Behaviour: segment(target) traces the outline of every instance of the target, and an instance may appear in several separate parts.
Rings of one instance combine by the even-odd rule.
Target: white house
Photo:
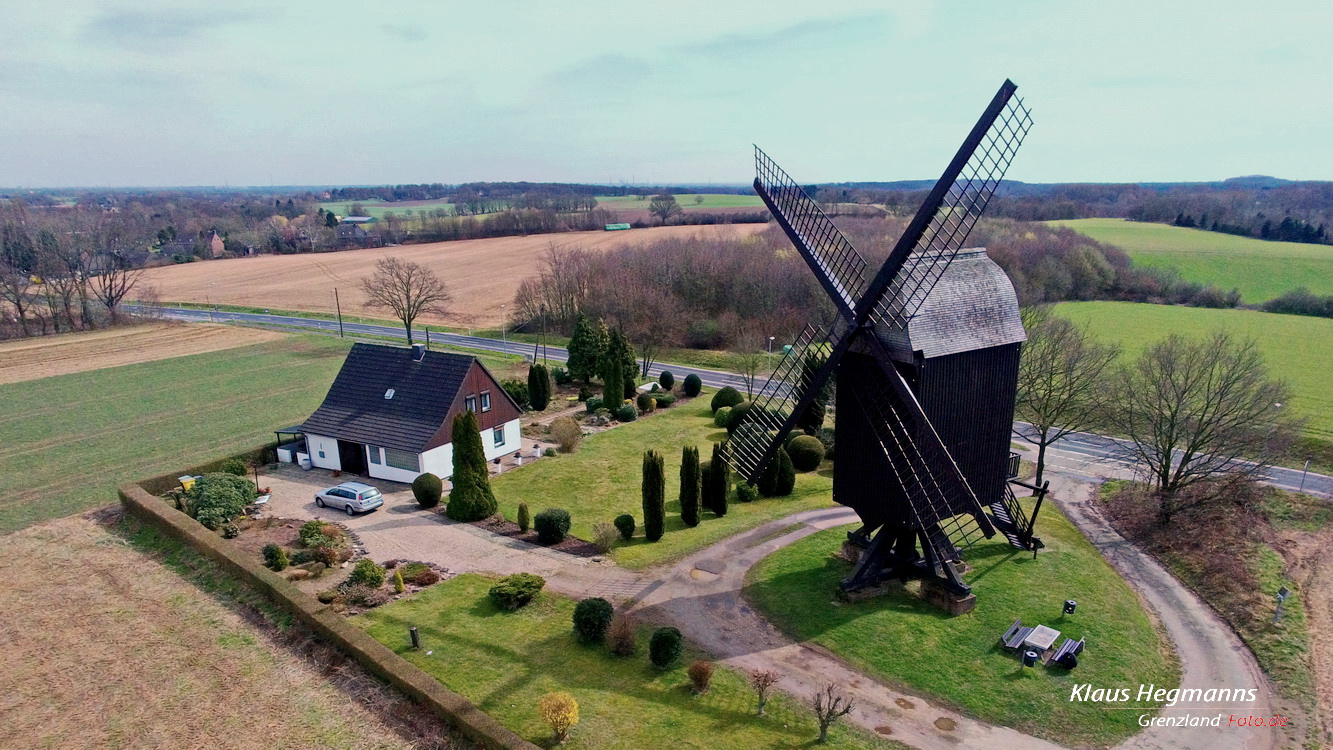
[[[291,430],[303,434],[312,466],[408,483],[425,471],[447,479],[452,473],[452,428],[454,417],[465,408],[476,413],[487,460],[516,452],[521,448],[520,409],[486,368],[473,356],[427,351],[420,345],[407,348],[355,343],[320,407],[305,423]]]

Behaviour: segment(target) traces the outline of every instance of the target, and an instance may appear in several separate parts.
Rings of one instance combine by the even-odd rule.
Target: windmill
[[[981,249],[960,252],[1033,122],[1011,82],[1006,79],[878,271],[870,277],[866,262],[810,197],[757,146],[755,188],[830,297],[837,312],[830,324],[806,326],[782,359],[732,437],[729,461],[738,474],[755,482],[800,419],[836,373],[837,459],[833,490],[835,500],[856,510],[863,524],[848,540],[862,549],[858,563],[841,588],[851,591],[892,579],[920,578],[936,592],[959,601],[972,598],[957,569],[964,548],[999,531],[1016,547],[1035,550],[1041,543],[1031,533],[1036,512],[1026,519],[1007,481],[1016,474],[1009,448],[1021,342],[1025,339],[1011,282]]]

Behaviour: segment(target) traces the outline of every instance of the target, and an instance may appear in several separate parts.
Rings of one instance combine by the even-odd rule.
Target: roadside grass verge
[[[8,384],[0,385],[0,428],[7,438],[0,447],[0,473],[6,477],[6,491],[0,499],[0,533],[114,502],[118,484],[210,461],[274,439],[271,431],[301,422],[320,404],[351,343],[317,336],[291,336],[275,342]]]
[[[1069,700],[1075,684],[1089,683],[1101,687],[1137,687],[1140,683],[1175,688],[1180,676],[1177,659],[1160,636],[1136,595],[1088,542],[1050,503],[1045,506],[1037,530],[1047,546],[1036,559],[1009,546],[1001,536],[972,546],[966,558],[974,568],[965,577],[978,597],[973,613],[951,617],[918,598],[916,581],[895,593],[859,603],[838,603],[833,592],[851,566],[834,558],[849,527],[820,531],[768,556],[751,569],[744,593],[773,623],[796,639],[821,645],[867,673],[954,706],[975,717],[1073,747],[1111,746],[1138,731],[1137,712],[1104,710],[1104,704]],[[1027,625],[1044,624],[1088,643],[1075,671],[1054,667],[1023,668],[1017,656],[1006,652],[997,641],[1017,618]],[[1061,616],[1064,599],[1078,600],[1076,615]]]
[[[553,691],[568,691],[579,703],[579,721],[565,747],[578,748],[796,748],[810,745],[819,732],[809,708],[780,693],[771,698],[766,718],[754,715],[754,695],[740,673],[719,666],[706,694],[692,695],[685,667],[698,655],[687,648],[684,658],[669,670],[657,671],[647,660],[649,627],[640,627],[639,652],[633,657],[615,657],[605,645],[582,645],[573,637],[571,619],[576,601],[545,591],[532,603],[512,613],[497,609],[486,594],[494,580],[475,574],[464,574],[401,600],[353,617],[350,621],[528,740],[545,747],[552,735],[537,713],[540,696]],[[865,748],[886,746],[864,732],[843,724],[833,727],[829,747]],[[418,627],[423,649],[411,651],[407,628]]]
[[[697,445],[702,460],[709,460],[712,442],[726,439],[725,431],[713,426],[709,404],[712,392],[706,389],[699,397],[583,439],[575,453],[558,455],[503,474],[491,480],[493,491],[506,518],[515,519],[519,502],[526,502],[533,515],[549,507],[563,508],[572,514],[571,534],[584,540],[593,540],[593,524],[627,513],[635,517],[638,530],[630,542],[619,542],[610,555],[625,568],[638,569],[672,561],[736,533],[800,511],[833,506],[831,471],[798,474],[794,494],[781,498],[763,498],[751,503],[730,502],[725,518],[703,510],[698,527],[686,528],[679,516],[679,472],[682,446]],[[643,536],[641,482],[642,454],[652,448],[665,457],[666,534],[657,542],[648,542]]]
[[[1224,290],[1239,289],[1244,303],[1255,304],[1277,297],[1302,286],[1319,295],[1333,294],[1333,246],[1269,241],[1195,229],[1117,219],[1098,218],[1046,222],[1053,225],[1069,227],[1094,239],[1123,249],[1137,265],[1177,269],[1185,280],[1216,285]]]

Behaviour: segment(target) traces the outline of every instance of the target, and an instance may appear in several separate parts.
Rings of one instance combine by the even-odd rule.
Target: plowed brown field
[[[284,334],[237,326],[189,325],[157,323],[35,338],[0,343],[0,384],[9,383],[233,348],[280,339]]]
[[[174,302],[217,303],[264,308],[334,313],[333,289],[337,287],[344,313],[367,314],[358,282],[371,274],[378,259],[391,256],[424,264],[444,280],[453,296],[452,314],[444,319],[423,318],[421,322],[471,327],[496,326],[505,320],[520,282],[538,272],[543,255],[551,245],[600,251],[668,238],[745,236],[764,229],[764,224],[662,227],[615,232],[578,232],[410,245],[315,254],[262,256],[168,266],[149,270],[144,283],[155,286],[165,305]],[[379,317],[392,317],[388,311],[373,313]]]

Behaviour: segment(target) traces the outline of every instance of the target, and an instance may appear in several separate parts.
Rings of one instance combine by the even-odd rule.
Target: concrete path
[[[1177,649],[1182,665],[1182,688],[1256,688],[1259,698],[1253,702],[1227,702],[1181,701],[1180,706],[1199,710],[1166,709],[1161,716],[1195,715],[1206,716],[1223,715],[1223,724],[1231,714],[1271,717],[1275,715],[1275,701],[1267,681],[1251,654],[1221,618],[1192,592],[1153,559],[1115,531],[1089,499],[1096,485],[1052,474],[1052,497],[1060,508],[1154,611]],[[1153,727],[1145,730],[1120,746],[1126,750],[1221,750],[1225,748],[1267,750],[1284,744],[1281,730],[1265,729]]]

